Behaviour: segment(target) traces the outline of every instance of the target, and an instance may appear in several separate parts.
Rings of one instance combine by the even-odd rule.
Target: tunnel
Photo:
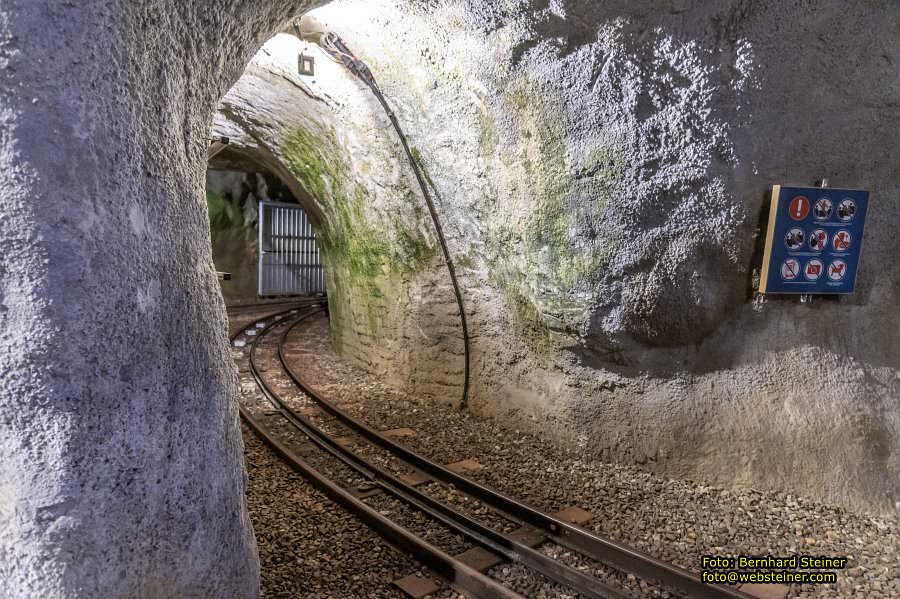
[[[900,408],[898,205],[900,10],[895,2],[586,1],[388,0],[62,3],[38,0],[0,6],[0,597],[890,597],[900,595]]]

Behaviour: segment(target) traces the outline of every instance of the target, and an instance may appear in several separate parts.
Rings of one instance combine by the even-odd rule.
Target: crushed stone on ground
[[[900,597],[900,525],[896,521],[857,514],[787,494],[746,490],[727,490],[688,481],[663,479],[631,467],[587,460],[574,451],[561,448],[524,431],[508,429],[495,419],[479,417],[449,406],[426,404],[389,388],[374,377],[346,362],[332,350],[326,317],[320,315],[299,326],[288,340],[288,353],[308,383],[355,416],[380,430],[411,428],[416,432],[400,441],[431,459],[446,464],[471,457],[484,467],[468,476],[551,513],[573,504],[593,512],[595,518],[587,525],[594,531],[696,572],[702,555],[782,555],[801,554],[849,557],[849,567],[839,571],[837,585],[792,585],[788,597]],[[401,593],[389,585],[392,580],[415,572],[419,566],[386,546],[376,535],[317,492],[245,429],[247,464],[250,477],[249,506],[260,549],[265,597],[401,597]],[[535,592],[542,597],[566,597],[525,579],[516,584],[517,590]],[[518,573],[517,566],[502,564],[496,568],[504,581]],[[627,584],[635,594],[658,596],[655,589]],[[231,321],[232,328],[256,316],[242,314]],[[555,546],[545,546],[544,552],[559,552]]]

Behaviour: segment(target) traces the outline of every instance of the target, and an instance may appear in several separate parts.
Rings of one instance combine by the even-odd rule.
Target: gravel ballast
[[[402,437],[402,442],[431,459],[445,464],[465,459],[476,459],[484,468],[466,475],[551,513],[573,504],[592,512],[595,517],[587,526],[599,533],[696,572],[701,555],[781,555],[804,554],[850,557],[849,567],[839,571],[837,585],[792,585],[789,597],[898,597],[900,588],[896,565],[900,564],[900,528],[896,521],[859,515],[791,495],[750,490],[728,490],[686,481],[662,479],[635,468],[585,460],[575,451],[564,449],[523,431],[508,429],[496,420],[483,419],[451,407],[422,404],[381,384],[376,378],[347,363],[332,351],[326,319],[319,315],[298,326],[288,339],[287,353],[293,365],[314,388],[320,389],[325,397],[379,430],[411,428],[416,434]],[[362,525],[311,488],[247,430],[248,498],[263,565],[263,596],[294,597],[399,597],[389,582],[416,571],[419,565],[393,551]],[[534,584],[523,574],[513,588],[543,597],[567,597],[549,585]],[[657,590],[626,578],[621,586],[640,595],[658,596]],[[519,576],[518,566],[503,563],[494,570],[505,583]],[[595,565],[566,554],[566,563],[593,569]],[[298,394],[288,394],[293,408],[309,404]],[[279,514],[282,505],[290,505],[289,526]],[[568,552],[554,546],[544,546],[543,552],[562,555]],[[279,556],[288,547],[290,558]]]
[[[275,453],[246,425],[242,424],[248,480],[247,502],[257,541],[262,573],[262,596],[269,598],[303,598],[314,599],[362,597],[384,599],[399,599],[406,596],[390,584],[393,580],[417,571],[418,565],[389,546],[357,519],[344,511],[314,488]],[[241,371],[242,403],[251,404],[255,414],[263,413],[261,401],[245,401],[249,395],[258,393],[248,374]],[[242,312],[229,320],[232,332],[268,312]]]

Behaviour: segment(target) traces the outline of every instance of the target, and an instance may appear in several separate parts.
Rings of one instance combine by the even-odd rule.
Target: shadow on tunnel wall
[[[900,337],[893,328],[883,328],[880,323],[889,320],[891,310],[885,310],[882,318],[868,321],[859,314],[867,305],[870,288],[864,287],[853,295],[817,294],[802,303],[798,294],[768,294],[763,304],[755,304],[768,226],[771,190],[767,190],[762,194],[742,299],[729,310],[716,328],[697,342],[671,345],[653,345],[623,336],[611,343],[600,335],[589,336],[580,343],[561,348],[582,366],[593,369],[610,371],[622,376],[632,377],[650,373],[655,377],[664,378],[682,374],[701,375],[748,366],[759,366],[769,354],[814,347],[833,350],[845,357],[872,368],[896,367],[894,349],[900,345]],[[842,313],[837,319],[858,323],[850,333],[840,330],[834,317],[835,307]],[[700,309],[685,305],[684,310]],[[786,325],[793,329],[785,332]]]

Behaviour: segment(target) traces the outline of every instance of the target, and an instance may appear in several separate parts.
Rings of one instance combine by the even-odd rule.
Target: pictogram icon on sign
[[[805,278],[810,281],[815,281],[819,279],[823,273],[824,270],[824,266],[821,260],[813,259],[806,263],[804,274]]]
[[[849,250],[851,243],[851,234],[846,230],[840,230],[835,233],[832,239],[832,248],[836,251],[845,251]]]
[[[838,218],[842,221],[846,222],[852,220],[856,213],[856,204],[851,198],[846,198],[840,202],[838,206]]]
[[[809,238],[809,247],[811,250],[816,252],[824,250],[828,242],[828,233],[822,229],[815,229],[811,234]]]
[[[792,219],[797,220],[801,220],[805,219],[809,212],[810,206],[809,200],[804,196],[796,196],[791,201],[789,205],[789,213]]]
[[[833,204],[831,200],[827,198],[820,198],[816,203],[814,209],[814,215],[817,220],[827,220],[831,216],[833,209]]]
[[[828,278],[832,281],[839,281],[843,279],[847,272],[847,265],[842,259],[835,259],[829,264],[828,271]]]
[[[788,281],[796,279],[800,272],[800,267],[799,262],[795,259],[791,258],[783,262],[781,268],[781,275],[784,280]]]
[[[798,250],[803,246],[805,239],[805,234],[803,230],[798,228],[790,228],[785,237],[785,243],[789,250]]]

